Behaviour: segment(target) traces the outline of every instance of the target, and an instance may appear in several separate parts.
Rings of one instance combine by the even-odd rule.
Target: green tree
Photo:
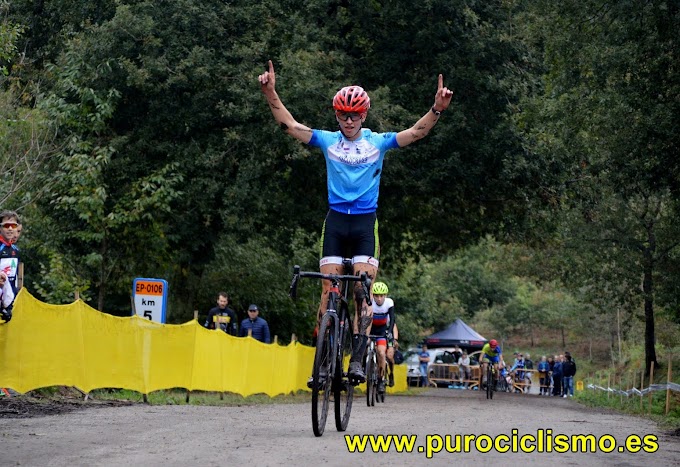
[[[656,363],[654,317],[654,301],[659,264],[677,247],[669,220],[678,215],[674,200],[678,186],[678,161],[673,148],[678,146],[677,124],[679,79],[674,65],[677,61],[679,14],[677,3],[664,1],[609,3],[594,0],[585,2],[536,2],[533,6],[531,38],[543,49],[546,64],[545,85],[543,92],[524,103],[524,111],[518,118],[519,126],[526,129],[528,152],[545,161],[544,191],[553,205],[575,210],[583,221],[569,225],[572,237],[597,244],[596,248],[620,248],[630,251],[628,263],[616,263],[619,268],[636,268],[642,277],[641,300],[645,317],[645,349],[647,368]],[[579,235],[579,229],[584,227],[590,235]]]
[[[86,287],[92,287],[96,293],[96,308],[103,311],[105,298],[111,289],[119,293],[129,284],[135,271],[158,263],[167,247],[164,229],[155,218],[154,213],[170,211],[170,203],[182,193],[176,189],[182,179],[176,172],[176,165],[170,163],[137,179],[122,179],[114,162],[116,151],[113,146],[108,124],[119,102],[120,92],[113,88],[99,90],[89,86],[101,76],[110,72],[110,62],[94,63],[88,61],[96,44],[83,37],[76,37],[69,42],[69,46],[56,65],[49,67],[54,83],[51,92],[44,101],[43,107],[60,125],[64,146],[57,155],[47,177],[51,181],[46,198],[38,202],[37,213],[46,217],[37,225],[49,223],[52,227],[40,229],[37,238],[59,253],[45,252],[51,264],[64,264],[63,253],[69,256],[68,264],[78,265],[74,268],[49,270],[40,280],[44,284],[69,284],[73,281],[57,280],[49,277],[76,273]],[[55,291],[62,298],[65,291]]]
[[[35,82],[24,82],[19,78],[25,59],[19,52],[17,47],[24,29],[21,25],[13,22],[8,18],[9,4],[2,2],[0,6],[0,116],[0,173],[7,175],[0,177],[0,206],[10,206],[15,210],[19,210],[38,195],[40,191],[35,183],[40,171],[41,167],[54,152],[54,127],[44,113],[35,106],[38,95]]]

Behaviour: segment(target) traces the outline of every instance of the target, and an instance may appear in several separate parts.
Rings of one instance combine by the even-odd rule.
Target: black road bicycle
[[[376,401],[385,403],[385,390],[380,391],[381,382],[385,382],[387,377],[388,366],[386,362],[383,371],[382,378],[379,373],[377,348],[375,344],[376,339],[386,337],[379,335],[369,335],[369,342],[367,348],[365,364],[366,384],[366,390],[367,406],[374,406]]]
[[[312,375],[312,425],[315,436],[322,436],[325,428],[331,394],[333,394],[335,410],[335,423],[338,431],[346,431],[350,416],[354,391],[354,387],[359,382],[351,381],[343,362],[352,354],[352,338],[353,330],[349,308],[349,300],[351,296],[351,282],[361,282],[368,305],[371,305],[370,295],[371,281],[364,272],[359,276],[347,274],[341,275],[301,271],[296,264],[290,290],[291,299],[296,297],[298,280],[303,277],[330,280],[331,285],[328,297],[327,309],[319,324]],[[343,263],[346,272],[351,271],[351,260],[344,258]]]
[[[378,372],[377,353],[375,344],[375,340],[378,336],[370,335],[366,351],[365,366],[364,370],[366,377],[366,402],[369,407],[374,406],[377,396],[377,391],[379,379]]]
[[[493,399],[493,394],[496,389],[496,371],[494,366],[492,362],[486,363],[486,399]]]

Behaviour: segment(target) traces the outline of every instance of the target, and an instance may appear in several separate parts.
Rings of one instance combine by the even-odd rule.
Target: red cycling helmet
[[[498,343],[495,339],[492,339],[489,343],[492,348],[493,348],[497,347]]]
[[[349,112],[366,113],[370,107],[370,98],[363,88],[354,85],[345,87],[338,91],[333,99],[333,106],[336,111]]]

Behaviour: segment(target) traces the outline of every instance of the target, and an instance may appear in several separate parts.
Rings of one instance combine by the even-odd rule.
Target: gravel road
[[[680,438],[657,428],[654,423],[643,419],[584,407],[569,399],[502,393],[489,402],[477,392],[442,389],[431,389],[418,395],[404,396],[388,396],[386,403],[369,408],[362,397],[356,397],[348,431],[338,433],[330,416],[324,437],[317,438],[312,434],[309,404],[258,405],[233,407],[127,405],[90,408],[31,418],[0,418],[0,465],[43,466],[129,466],[306,465],[319,464],[335,466],[360,465],[477,465],[484,463],[514,465],[614,465],[623,466],[680,465]],[[468,453],[448,452],[445,446],[437,453],[437,435],[507,435],[511,440],[515,428],[518,436],[544,434],[559,435],[593,434],[598,437],[611,434],[618,445],[614,452],[561,453],[480,452],[475,449]],[[398,452],[392,444],[387,452],[349,452],[344,434],[417,435],[415,452]],[[618,452],[628,435],[651,435],[657,436],[658,451],[654,452]],[[512,446],[504,439],[498,446]],[[417,452],[420,445],[426,452]],[[642,440],[641,446],[651,444]]]

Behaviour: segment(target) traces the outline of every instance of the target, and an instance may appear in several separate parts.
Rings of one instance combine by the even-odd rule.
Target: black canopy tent
[[[481,349],[487,340],[459,318],[446,329],[435,333],[426,338],[425,342],[429,348],[460,346],[465,349]]]

